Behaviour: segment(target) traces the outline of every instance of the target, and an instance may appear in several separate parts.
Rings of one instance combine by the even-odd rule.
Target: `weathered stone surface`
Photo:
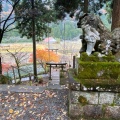
[[[79,103],[78,100],[79,96],[83,96],[84,97],[87,99],[89,104],[98,104],[98,93],[92,92],[87,93],[89,92],[74,91],[74,93],[72,90],[71,95],[71,103]]]
[[[120,106],[120,93],[117,93],[116,95],[115,93],[114,104]]]
[[[77,117],[83,115],[83,107],[79,104],[70,104],[69,111],[70,118],[71,117]]]
[[[120,62],[120,50],[115,54],[116,60]]]
[[[113,119],[120,120],[120,106],[108,106],[107,108],[106,106],[105,113],[105,118]]]
[[[84,115],[86,117],[97,118],[101,118],[103,115],[102,110],[102,106],[98,105],[87,105],[83,107]]]
[[[112,44],[114,47],[115,49],[116,47],[116,52],[120,51],[120,26],[119,28],[115,28],[112,32],[112,36],[113,40],[112,39]]]
[[[70,95],[70,96],[69,113],[72,118],[71,120],[79,120],[79,118],[85,118],[87,120],[98,119],[100,118],[101,120],[105,118],[108,120],[110,119],[110,120],[114,119],[116,120],[120,120],[120,93],[116,93],[100,92],[88,92],[76,91],[72,91]],[[78,102],[78,98],[79,96],[83,96],[84,97],[88,100],[88,104],[83,106]],[[76,119],[73,119],[74,118]]]
[[[114,93],[110,93],[104,92],[105,93],[100,93],[99,100],[99,104],[112,104],[114,100]]]
[[[71,90],[78,91],[80,90],[80,84],[74,83],[69,83],[69,87]]]
[[[80,91],[72,91],[71,94],[70,98],[71,96],[71,103],[80,103],[78,102],[78,98],[80,95]]]
[[[99,17],[95,15],[89,14],[88,13],[80,17],[78,23],[77,22],[78,28],[82,28],[80,27],[87,25],[85,24],[89,25],[97,30],[100,34],[100,40],[97,40],[95,46],[94,45],[94,50],[97,52],[104,53],[105,55],[107,44],[106,40],[110,40],[110,42],[112,38],[111,33],[105,26],[102,22],[100,18],[101,17]],[[82,47],[80,51],[81,52],[79,53],[86,52],[86,49],[87,45],[84,37],[82,35]]]
[[[98,104],[98,93],[96,92],[97,93],[93,92],[80,92],[80,96],[84,96],[88,101],[89,104]]]

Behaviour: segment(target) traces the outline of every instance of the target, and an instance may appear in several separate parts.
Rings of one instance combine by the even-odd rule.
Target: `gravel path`
[[[67,89],[63,89],[57,90],[56,89],[52,90],[47,89],[40,93],[23,93],[9,92],[5,92],[1,91],[0,94],[0,120],[70,120],[68,117],[67,113],[68,109],[68,91]]]

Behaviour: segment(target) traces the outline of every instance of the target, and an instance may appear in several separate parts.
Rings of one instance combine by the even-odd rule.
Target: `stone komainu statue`
[[[82,25],[82,28],[84,32],[85,37],[84,38],[87,44],[86,52],[89,56],[91,54],[95,45],[97,40],[100,40],[99,34],[100,35],[98,32],[97,30],[96,32],[96,29],[92,27],[88,24],[86,25]]]
[[[85,34],[86,34],[83,26],[89,25],[90,26],[94,29],[99,33],[100,40],[96,40],[96,42],[94,46],[94,50],[95,52],[99,52],[103,54],[107,54],[109,52],[107,51],[112,51],[113,55],[114,54],[116,53],[118,48],[117,49],[116,43],[112,38],[112,34],[104,25],[101,20],[99,16],[92,14],[85,14],[83,15],[79,18],[79,22],[77,23],[78,27],[78,28],[82,28],[83,30],[83,34],[80,38],[82,39],[82,47],[80,51],[80,53],[82,52],[86,52],[87,48],[87,43],[85,38]]]

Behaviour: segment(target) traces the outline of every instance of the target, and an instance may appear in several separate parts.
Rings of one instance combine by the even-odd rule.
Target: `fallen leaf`
[[[15,110],[15,114],[18,115],[19,113],[18,109],[16,112]]]
[[[12,114],[14,113],[14,110],[13,109],[9,109],[9,113]]]

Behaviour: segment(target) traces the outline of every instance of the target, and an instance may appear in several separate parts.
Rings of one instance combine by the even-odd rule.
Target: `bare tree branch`
[[[0,20],[0,24],[6,21],[6,19],[1,21]],[[9,18],[8,20],[16,19],[15,18],[14,16],[13,18]]]
[[[3,25],[0,35],[0,43],[1,43],[3,36],[3,35],[5,31],[11,24],[10,24],[6,27],[7,22],[10,18],[14,11],[16,6],[19,2],[21,0],[17,0],[14,4],[12,9],[10,13],[6,19]],[[14,23],[13,21],[12,23]]]
[[[5,33],[10,31],[14,29],[15,29],[17,28],[12,28],[10,29],[5,31]]]
[[[10,23],[10,24],[5,27],[4,32],[6,31],[8,27],[14,23],[15,23],[15,19],[14,21]]]
[[[7,1],[10,5],[14,5],[8,0]]]
[[[10,13],[5,21],[3,27],[3,31],[5,28],[5,26],[7,22],[12,14],[15,8],[15,6],[19,3],[17,2],[21,0],[18,0],[13,6],[13,7]]]

